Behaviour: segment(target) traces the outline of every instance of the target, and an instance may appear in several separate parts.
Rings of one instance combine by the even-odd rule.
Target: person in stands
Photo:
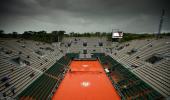
[[[15,95],[15,91],[16,89],[13,85],[11,88],[11,93],[12,91],[13,95]]]
[[[1,81],[1,82],[5,82],[9,80],[9,78],[10,77],[6,76],[2,78]]]

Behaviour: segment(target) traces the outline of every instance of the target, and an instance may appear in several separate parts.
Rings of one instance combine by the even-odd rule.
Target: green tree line
[[[50,33],[45,32],[47,31],[37,31],[39,32],[33,31],[26,31],[22,34],[18,34],[17,32],[8,33],[8,34],[6,33],[2,30],[0,30],[0,37],[3,38],[20,38],[32,40],[45,42],[50,43],[54,42],[58,42],[62,40],[64,36],[65,31],[53,31]]]
[[[49,43],[62,41],[63,37],[100,37],[98,38],[103,37],[107,37],[108,42],[109,41],[112,41],[112,33],[110,32],[89,32],[81,33],[71,32],[68,34],[64,34],[67,32],[63,31],[53,31],[49,33],[48,33],[45,31],[37,31],[39,32],[33,31],[25,31],[24,33],[20,34],[19,34],[16,32],[8,33],[8,34],[6,33],[2,30],[0,30],[0,37],[3,38],[19,38],[28,39],[32,40],[45,42]],[[157,36],[154,35],[156,34],[147,34],[149,33],[142,34],[128,33],[124,33],[123,38],[122,37],[121,42],[124,42],[136,39],[152,38]],[[164,33],[160,34],[160,37],[165,36],[170,36],[170,33]]]

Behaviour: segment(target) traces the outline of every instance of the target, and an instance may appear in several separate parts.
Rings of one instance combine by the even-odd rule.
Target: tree
[[[12,34],[12,38],[17,38],[18,37],[18,33],[17,32],[13,32]]]
[[[4,31],[2,30],[0,30],[0,37],[3,37],[4,35]]]
[[[58,39],[59,35],[58,31],[52,31],[52,39],[54,42],[58,42],[59,40]]]
[[[31,39],[34,32],[32,31],[26,31],[22,34],[22,38],[29,39]]]
[[[59,31],[58,33],[59,37],[58,42],[62,40],[64,36],[65,31]]]
[[[64,36],[65,31],[52,31],[52,35],[53,41],[58,42],[62,40]]]
[[[98,37],[100,37],[100,32],[96,32],[95,35]]]

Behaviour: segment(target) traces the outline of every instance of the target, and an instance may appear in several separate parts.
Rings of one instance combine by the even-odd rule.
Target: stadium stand
[[[169,58],[170,52],[170,47],[169,43],[170,41],[168,36],[167,38],[157,39],[153,39],[147,40],[149,39],[130,41],[132,42],[128,42],[129,46],[126,46],[124,45],[128,43],[120,44],[122,46],[123,44],[124,48],[121,50],[115,50],[113,54],[108,54],[111,56],[116,60],[118,61],[127,68],[131,70],[132,72],[143,80],[150,85],[156,90],[166,97],[168,97],[170,94],[169,79],[170,75],[168,71],[168,70],[170,67]],[[132,48],[136,48],[137,51],[133,54],[129,55],[127,53],[128,51],[134,49]],[[118,55],[114,55],[115,52]]]
[[[60,84],[65,74],[69,69],[69,64],[71,60],[75,58],[79,58],[80,53],[82,56],[85,49],[87,51],[87,55],[90,55],[94,58],[98,58],[103,66],[103,68],[107,68],[111,72],[107,73],[107,74],[113,85],[117,90],[122,99],[124,100],[128,99],[133,100],[154,100],[168,98],[170,95],[170,72],[170,65],[169,61],[170,53],[170,41],[169,37],[165,37],[160,39],[150,38],[152,39],[147,39],[135,40],[127,42],[121,43],[110,43],[106,38],[90,37],[92,38],[78,37],[66,37],[60,42],[51,44],[29,40],[13,39],[1,39],[0,44],[0,87],[1,97],[6,98],[12,98],[24,100],[45,99],[50,99]],[[86,42],[88,46],[82,46]]]
[[[27,99],[49,99],[51,94],[51,92],[55,87],[55,91],[56,90],[64,76],[66,71],[68,70],[68,64],[69,64],[72,57],[77,55],[75,54],[68,54],[66,55],[61,58],[50,68],[41,76],[21,93],[18,97],[19,98],[22,100]]]
[[[1,78],[0,87],[0,92],[6,97],[15,97],[28,86],[40,76],[41,76],[43,72],[53,65],[57,59],[61,58],[63,54],[60,52],[59,52],[58,48],[48,44],[38,43],[37,42],[33,41],[17,40],[13,39],[7,40],[4,39],[4,40],[0,42],[0,67],[1,65],[0,72],[0,80]],[[37,55],[35,52],[35,50],[40,49],[38,48],[42,46],[43,48],[49,47],[54,49],[54,51],[44,50],[45,54],[44,56]],[[13,58],[17,58],[18,60],[18,62],[22,62],[22,60],[27,60],[30,64],[31,65],[26,65],[23,63],[19,63],[17,64],[11,60],[15,59]]]
[[[159,99],[163,98],[161,94],[156,91],[143,81],[132,73],[126,68],[116,61],[109,56],[108,55],[100,54],[93,54],[98,57],[99,57],[100,60],[102,64],[105,64],[106,62],[111,64],[111,70],[112,68],[111,72],[118,72],[123,78],[121,79],[117,82],[113,81],[115,80],[111,78],[113,84],[117,90],[118,90],[121,97],[126,100],[127,99],[137,99],[135,100],[142,99],[151,99],[156,100],[154,99]],[[108,74],[109,77],[110,76],[112,74]]]

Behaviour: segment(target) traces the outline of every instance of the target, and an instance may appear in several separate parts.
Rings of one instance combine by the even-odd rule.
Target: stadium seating
[[[49,44],[30,40],[10,39],[2,39],[0,42],[0,91],[4,96],[9,97],[24,99],[49,99],[52,95],[54,90],[56,90],[68,69],[68,65],[71,59],[75,58],[79,58],[79,54],[86,50],[88,54],[92,54],[92,57],[98,58],[103,66],[108,65],[111,72],[107,74],[110,79],[120,95],[121,95],[122,99],[144,100],[145,99],[162,99],[162,97],[170,97],[170,89],[169,85],[170,79],[170,65],[169,61],[170,53],[170,41],[169,37],[158,39],[149,39],[135,40],[127,42],[121,43],[111,43],[106,40],[106,38],[101,38],[93,37],[89,38],[81,37],[67,37],[60,43],[55,43]],[[30,63],[30,65],[19,63],[14,62],[13,60],[18,57]],[[159,56],[161,59],[157,61],[152,61],[156,59],[150,59],[155,56]],[[112,75],[112,74],[120,76],[116,82]],[[83,42],[87,42],[87,46],[83,46]],[[98,45],[103,42],[102,46]],[[36,53],[37,50],[40,53]],[[136,51],[132,53],[131,51]]]
[[[4,40],[0,42],[0,79],[2,80],[4,77],[8,77],[9,78],[8,81],[3,82],[1,81],[0,84],[0,91],[4,96],[11,97],[15,97],[20,93],[28,86],[40,76],[41,76],[44,71],[49,69],[56,61],[57,60],[61,58],[63,54],[59,51],[58,47],[55,47],[49,44],[38,43],[34,41],[22,40],[13,39],[7,40],[4,39]],[[16,64],[12,61],[13,58],[17,58],[15,57],[19,57],[30,62],[30,65],[24,66],[23,67],[20,63]],[[54,51],[47,50],[43,50],[44,53],[45,51],[45,55],[42,57],[36,54],[35,51],[36,50],[40,50],[40,47],[46,48],[49,47],[54,49]],[[14,87],[14,92],[15,94],[11,91]],[[6,53],[7,51],[11,51],[10,53]],[[40,45],[35,45],[38,44]]]
[[[123,79],[122,79],[118,82],[117,83],[112,80],[114,82],[112,82],[114,86],[116,86],[115,88],[120,92],[119,94],[121,95],[122,99],[137,99],[141,98],[150,99],[148,98],[155,99],[159,99],[163,98],[163,96],[147,84],[139,78],[136,76],[126,68],[116,61],[109,56],[107,54],[107,56],[100,54],[93,54],[98,57],[99,57],[100,61],[103,62],[103,61],[102,59],[107,59],[107,62],[109,62],[112,66],[116,72],[117,72],[123,76]],[[104,61],[104,62],[106,61],[106,60]]]
[[[118,53],[116,54],[118,55],[110,54],[109,52],[109,55],[113,57],[116,60],[127,68],[131,70],[132,72],[143,80],[150,85],[156,90],[166,97],[168,97],[170,92],[169,91],[170,89],[168,81],[169,81],[169,78],[168,78],[170,74],[167,73],[170,73],[164,70],[168,70],[170,65],[169,60],[170,54],[169,37],[164,37],[166,38],[158,39],[150,39],[148,42],[148,39],[131,41],[132,42],[128,42],[129,46],[126,46],[124,45],[128,43],[118,44],[125,46],[122,50],[115,50],[114,52]],[[155,61],[153,62],[157,62],[153,64],[149,62],[147,62],[147,58],[148,59],[155,55],[159,55],[162,59],[159,61]],[[128,51],[132,49],[132,48],[136,48],[137,50],[138,51],[131,55],[129,55],[127,53]]]
[[[61,81],[62,78],[65,73],[63,73],[65,68],[67,68],[67,66],[71,59],[69,57],[65,56],[64,56],[60,59],[50,68],[41,76],[34,82],[29,86],[20,94],[19,94],[18,98],[22,99],[24,100],[25,98],[38,99],[49,99],[51,93],[54,87],[56,88],[58,87],[55,87],[56,84],[59,85],[58,81]],[[61,78],[60,74],[63,74]]]

